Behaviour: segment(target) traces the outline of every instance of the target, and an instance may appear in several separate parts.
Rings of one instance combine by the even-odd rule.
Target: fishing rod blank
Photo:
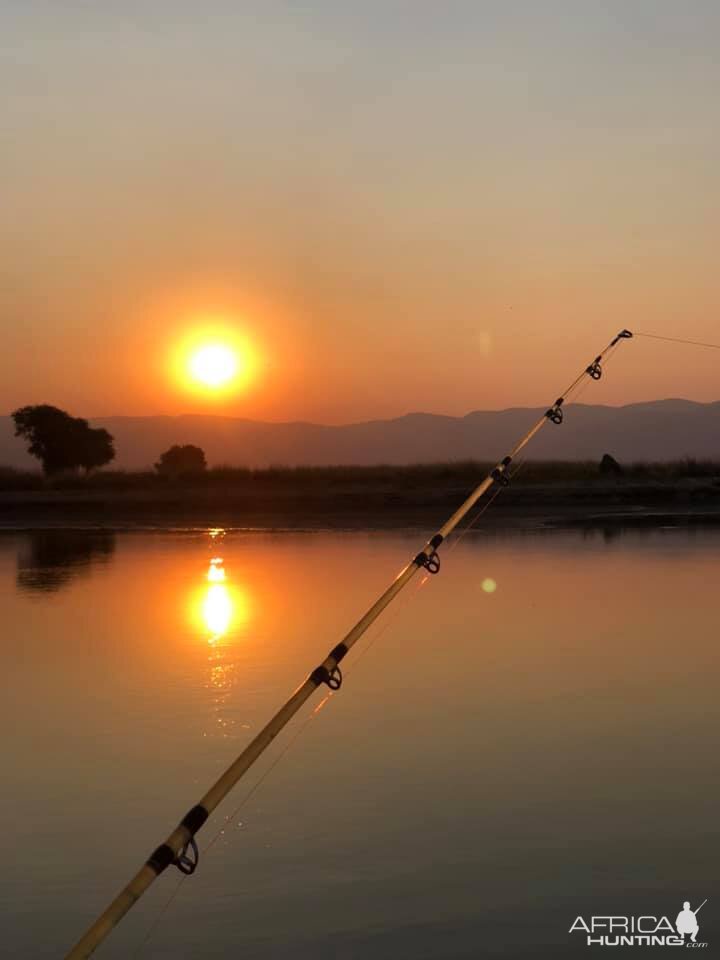
[[[435,575],[441,567],[437,549],[483,495],[495,484],[505,488],[509,483],[508,468],[516,456],[549,421],[555,424],[563,423],[563,407],[571,392],[588,376],[592,381],[601,379],[603,358],[622,340],[634,336],[629,330],[622,330],[611,342],[579,375],[553,404],[490,472],[414,558],[410,560],[390,585],[326,658],[307,678],[183,819],[164,842],[153,852],[141,868],[90,927],[66,956],[66,960],[82,960],[90,956],[155,880],[170,866],[175,866],[184,874],[193,874],[198,864],[198,850],[195,837],[210,815],[322,683],[336,691],[342,684],[341,661],[395,597],[421,569]]]

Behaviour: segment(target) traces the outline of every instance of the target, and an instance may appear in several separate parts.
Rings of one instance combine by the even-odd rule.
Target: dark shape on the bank
[[[102,428],[91,428],[86,420],[74,417],[54,406],[43,404],[25,406],[14,411],[12,416],[15,426],[15,435],[28,440],[28,451],[41,462],[44,473],[48,475],[81,468],[87,471],[108,464],[115,456],[113,438],[108,431]]]
[[[159,461],[155,464],[155,468],[159,474],[174,477],[202,473],[207,467],[204,451],[200,448],[191,444],[185,445],[174,445],[162,454]]]
[[[17,558],[17,585],[20,590],[32,593],[47,593],[57,591],[83,573],[89,573],[92,566],[97,563],[107,563],[115,551],[115,535],[111,532],[98,532],[54,530],[32,532],[19,550]]]
[[[602,458],[599,467],[600,474],[606,476],[620,476],[624,473],[623,469],[616,459],[609,454],[605,453]]]

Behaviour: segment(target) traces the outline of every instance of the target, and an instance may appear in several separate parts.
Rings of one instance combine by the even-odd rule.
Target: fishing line
[[[468,522],[453,538],[446,551],[446,556],[449,556],[456,548],[465,536],[487,511],[502,491],[503,487],[498,486],[484,503],[482,507],[472,515]],[[511,480],[515,476],[524,462],[524,458],[510,475]]]
[[[568,395],[567,403],[579,403],[581,397],[590,386],[592,381],[585,379],[583,381],[575,385]],[[604,358],[603,366],[606,367],[614,355],[616,347]]]
[[[224,817],[222,823],[209,841],[201,850],[203,857],[207,856],[220,838],[275,769],[293,747],[310,724],[333,697],[334,691],[330,690],[308,715],[294,734],[258,779],[229,814]],[[345,671],[345,677],[351,676],[359,662],[369,650],[396,622],[404,610],[408,608],[430,577],[426,575],[414,584],[414,589],[403,596],[402,601],[394,607],[389,616],[368,640]],[[142,940],[136,948],[134,956],[137,960],[159,928],[164,918],[174,903],[189,875],[183,873],[176,884],[174,889],[156,917],[151,923]],[[499,487],[493,497],[497,496]]]
[[[183,874],[177,881],[175,888],[155,919],[152,921],[143,938],[136,947],[133,955],[135,960],[138,960],[144,950],[159,927],[162,920],[175,900],[181,888],[187,879],[187,876]]]
[[[447,547],[446,556],[452,553],[465,536],[477,523],[488,510],[505,488],[501,485],[497,485],[489,498],[484,501],[480,509],[470,516],[468,523],[455,534],[452,541]],[[574,403],[590,383],[583,374],[582,381],[578,378],[563,394],[565,403],[569,403],[572,397]],[[508,473],[510,481],[514,480],[517,475],[527,462],[527,457],[523,455],[522,460],[516,461],[513,470]],[[611,358],[616,346],[607,353],[607,359]]]
[[[403,599],[379,630],[372,636],[354,658],[349,668],[345,671],[346,677],[350,675],[357,665],[365,656],[371,648],[397,620],[399,616],[415,599],[422,588],[432,579],[430,573],[425,573],[420,580],[416,581],[414,589],[408,594]],[[503,490],[503,486],[498,486],[482,507],[459,534],[453,538],[446,551],[446,557],[452,552],[471,527],[477,522]],[[512,474],[513,477],[522,466],[522,462]]]
[[[358,652],[345,672],[347,676],[351,675],[359,662],[363,659],[370,649],[387,631],[390,627],[396,623],[401,613],[408,608],[415,599],[420,591],[430,579],[430,574],[425,574],[420,580],[416,582],[412,591],[404,597],[401,603],[396,607],[388,618],[379,629],[368,640],[363,647]]]
[[[481,509],[473,516],[467,524],[453,539],[447,549],[446,554],[448,556],[452,553],[463,539],[472,529],[486,512],[504,488],[499,485],[494,491],[490,498],[486,501]],[[513,481],[525,466],[528,459],[524,456],[515,466],[510,475],[510,480]]]
[[[321,702],[311,711],[278,754],[243,797],[233,811],[224,817],[221,825],[205,846],[201,848],[202,856],[206,856],[252,797],[256,793],[307,728],[312,721],[332,695],[331,690]],[[135,956],[138,957],[157,931],[163,919],[179,894],[182,887],[188,879],[188,875],[183,874],[179,879],[171,895],[147,931],[144,938],[137,947]]]
[[[310,724],[332,698],[335,691],[329,690],[326,695],[307,716],[299,728],[259,779],[249,790],[232,812],[225,817],[224,821],[226,825],[233,821],[279,763],[287,754]],[[401,603],[395,607],[391,614],[353,659],[352,663],[345,669],[345,677],[350,676],[358,662],[372,645],[394,624],[400,615],[409,605],[429,577],[426,577],[415,583],[415,589],[406,595]],[[203,849],[203,853],[207,853],[215,844],[225,831],[226,827],[222,826]]]
[[[243,797],[233,811],[224,817],[222,824],[201,851],[204,858],[208,854],[255,793],[257,792],[273,771],[296,743],[312,721],[332,698],[334,691],[331,690],[308,715],[298,729],[263,773]],[[411,603],[419,591],[429,579],[428,574],[414,584],[414,589],[402,598],[402,602],[395,607],[389,616],[354,658],[352,663],[345,671],[346,678],[352,674],[357,664],[374,644],[396,622],[400,615]],[[143,939],[136,949],[135,957],[139,957],[142,951],[157,931],[164,917],[177,897],[188,876],[183,874],[179,879],[172,893],[156,918],[151,924]]]
[[[465,527],[454,537],[452,543],[447,547],[446,555],[450,554],[483,516],[503,490],[503,485],[498,485],[490,497],[484,501],[483,505],[471,518]],[[565,403],[577,403],[581,396],[590,385],[592,381],[583,375],[575,380],[565,393]],[[523,456],[509,475],[512,482],[517,476],[527,463],[527,457]],[[603,365],[607,366],[617,350],[619,343],[609,348],[603,360]]]
[[[630,331],[622,330],[591,362],[487,475],[429,540],[415,557],[410,560],[372,605],[318,666],[305,679],[181,821],[164,842],[154,850],[139,870],[87,930],[66,956],[66,960],[84,960],[92,954],[157,878],[170,866],[177,866],[185,875],[194,872],[198,861],[198,850],[195,837],[213,812],[322,684],[332,691],[340,689],[343,679],[340,663],[360,639],[366,636],[380,616],[415,575],[422,572],[419,590],[428,577],[440,571],[439,548],[474,509],[482,497],[494,487],[507,486],[518,465],[518,456],[547,422],[560,425],[564,418],[563,406],[585,377],[596,381],[602,378],[602,364],[621,340],[633,338]]]
[[[480,483],[417,555],[404,568],[359,621],[299,687],[214,784],[197,805],[190,810],[164,843],[156,849],[140,870],[90,927],[67,956],[67,960],[82,960],[90,956],[138,899],[167,867],[175,864],[184,875],[143,942],[147,941],[175,899],[184,880],[197,866],[196,834],[219,804],[321,684],[326,684],[330,691],[306,719],[225,822],[233,820],[247,801],[258,789],[342,683],[341,661],[361,637],[371,637],[354,660],[353,667],[392,623],[432,575],[440,571],[440,558],[436,549],[455,533],[445,552],[452,550],[486,511],[501,491],[525,464],[525,456],[518,462],[518,455],[549,420],[557,426],[564,421],[563,405],[580,396],[590,381],[601,379],[604,365],[610,360],[621,340],[631,338],[634,334],[623,329],[569,385],[565,391]],[[380,616],[415,574],[421,571],[423,575],[411,593],[405,595],[403,603],[394,607],[394,616],[385,622],[377,633],[368,633]],[[717,349],[720,345],[641,332],[642,337]],[[496,484],[491,495],[473,517],[472,512],[482,497],[492,488]],[[209,850],[223,832],[222,827],[205,849]],[[457,529],[468,515],[472,518],[458,534]]]
[[[634,336],[653,339],[670,342],[697,346],[716,349],[720,349],[720,344],[692,340],[688,339],[664,336],[649,333],[635,332],[634,330]]]

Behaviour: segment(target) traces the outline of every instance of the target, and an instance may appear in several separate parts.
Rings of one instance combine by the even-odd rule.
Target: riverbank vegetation
[[[280,466],[259,469],[220,466],[205,470],[171,474],[149,470],[145,471],[100,470],[86,475],[70,471],[46,477],[38,471],[25,471],[0,466],[0,491],[67,490],[110,491],[225,488],[263,490],[291,489],[316,491],[351,486],[374,488],[382,487],[402,490],[415,488],[477,483],[493,466],[491,462],[459,461],[453,462],[407,465],[294,467]],[[587,485],[628,484],[647,481],[670,484],[685,480],[700,479],[720,482],[720,461],[687,459],[662,463],[636,463],[620,466],[620,472],[602,471],[596,461],[530,461],[518,463],[515,479],[524,485],[573,484]]]
[[[220,467],[186,475],[106,470],[85,475],[70,473],[45,477],[37,473],[0,469],[0,525],[6,526],[80,523],[105,526],[146,524],[226,526],[267,529],[292,528],[343,528],[436,527],[487,474],[488,463],[460,462],[404,466],[288,468],[280,467],[258,470]],[[530,462],[520,465],[483,519],[483,526],[511,526],[552,524],[720,522],[720,462],[686,460],[662,464],[635,464],[601,472],[598,463],[566,463]]]

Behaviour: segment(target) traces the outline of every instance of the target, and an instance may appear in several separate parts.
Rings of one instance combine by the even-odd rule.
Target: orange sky
[[[720,139],[709,99],[720,78],[714,46],[720,24],[718,7],[700,0],[690,8],[666,2],[579,4],[481,4],[458,1],[445,14],[434,4],[309,5],[301,10],[279,4],[216,5],[209,17],[187,3],[159,4],[131,17],[122,5],[17,5],[0,12],[3,180],[0,410],[35,401],[55,403],[79,415],[214,412],[264,419],[342,422],[423,410],[460,414],[472,409],[546,404],[621,327],[720,342],[718,260]],[[670,396],[718,400],[718,353],[635,340],[583,401],[614,404]],[[222,317],[255,347],[259,368],[246,390],[220,402],[181,389],[168,372],[172,352],[210,317]]]

